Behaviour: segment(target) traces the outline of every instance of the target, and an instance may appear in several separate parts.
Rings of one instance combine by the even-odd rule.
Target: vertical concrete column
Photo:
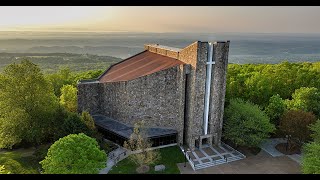
[[[210,131],[213,135],[213,143],[217,145],[221,145],[222,126],[223,122],[224,106],[225,101],[226,83],[226,79],[228,63],[229,44],[230,42],[228,41],[226,42],[216,42],[214,43],[214,47],[213,58],[215,62],[213,73],[213,77],[211,94],[210,107],[210,115],[211,115],[209,124],[210,128]]]

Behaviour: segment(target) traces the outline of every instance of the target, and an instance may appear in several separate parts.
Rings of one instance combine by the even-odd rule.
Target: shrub
[[[315,142],[313,142],[305,145],[303,149],[302,164],[302,172],[305,174],[320,174],[320,144]]]
[[[77,113],[73,113],[69,112],[67,115],[67,117],[64,122],[63,127],[65,134],[65,135],[74,134],[83,133],[88,134],[89,132],[87,131],[89,131],[87,127],[83,121],[82,122],[81,115],[80,117]]]
[[[83,111],[81,115],[81,119],[83,123],[87,126],[87,128],[93,131],[97,130],[96,129],[94,122],[94,120],[91,116],[88,111]]]
[[[315,115],[310,112],[305,112],[301,110],[289,110],[281,117],[279,129],[286,135],[287,135],[291,136],[292,140],[296,140],[300,145],[304,142],[305,142],[310,138],[310,134],[311,132],[308,126],[316,121],[316,119]]]
[[[311,136],[313,138],[314,142],[320,143],[320,120],[317,120],[316,123],[312,124],[311,123],[310,130],[312,131]]]
[[[236,146],[241,145],[251,147],[256,147],[267,138],[269,137],[269,133],[272,133],[275,129],[275,125],[271,124],[269,119],[265,112],[260,109],[260,107],[250,102],[246,102],[241,99],[231,99],[229,104],[225,111],[224,130],[223,137],[233,142]]]
[[[12,172],[6,171],[6,170],[4,166],[5,165],[0,165],[0,174],[9,174]]]
[[[97,174],[101,168],[105,168],[107,158],[106,153],[100,149],[96,140],[82,133],[77,134],[71,134],[58,140],[49,148],[48,153],[44,160],[40,162],[45,174]]]
[[[283,114],[286,108],[284,101],[280,96],[280,95],[276,94],[278,95],[274,95],[269,99],[269,103],[268,105],[265,109],[266,114],[267,114],[270,119],[271,123],[272,123],[276,126],[280,125],[279,124],[279,120],[280,118]]]

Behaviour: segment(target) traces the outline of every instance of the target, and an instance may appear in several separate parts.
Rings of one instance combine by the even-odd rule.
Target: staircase
[[[231,162],[245,158],[245,155],[244,155],[238,151],[227,145],[228,144],[221,143],[221,146],[217,146],[215,147],[207,145],[200,149],[196,149],[195,151],[184,152],[184,150],[182,146],[180,146],[180,148],[188,161],[193,169],[194,170],[202,169],[214,166]],[[211,149],[211,150],[216,153],[212,154],[208,154],[203,150],[206,148]],[[195,158],[193,158],[187,153],[193,154]],[[197,154],[202,154],[201,158],[199,158]],[[213,159],[215,158],[219,158],[217,160]],[[210,161],[208,162],[201,162],[203,161]]]

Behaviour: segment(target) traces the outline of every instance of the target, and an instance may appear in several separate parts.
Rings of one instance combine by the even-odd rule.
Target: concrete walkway
[[[261,144],[260,148],[262,149],[271,155],[271,156],[275,157],[282,156],[286,156],[300,164],[301,164],[301,154],[286,155],[278,151],[275,147],[276,145],[281,143],[285,143],[287,142],[286,139],[282,138],[271,138],[273,139],[269,139],[262,144]]]
[[[108,158],[106,164],[106,168],[105,168],[101,170],[100,170],[99,174],[107,174],[114,165],[120,161],[124,159],[129,155],[125,154],[127,155],[123,155],[123,154],[126,150],[120,146],[118,146],[118,148],[113,151],[112,151],[108,154]]]
[[[265,142],[260,145],[261,150],[262,149],[271,155],[271,156],[275,157],[279,156],[283,156],[286,155],[278,151],[275,147],[276,145],[281,143],[285,143],[287,142],[286,139],[282,138],[271,138],[273,139],[269,139],[265,141]]]
[[[299,164],[286,156],[278,156],[274,157],[262,149],[261,152],[254,156],[251,156],[241,160],[215,166],[202,169],[195,171],[191,168],[190,163],[186,163],[186,167],[184,167],[184,163],[177,164],[181,174],[301,174],[301,168]]]

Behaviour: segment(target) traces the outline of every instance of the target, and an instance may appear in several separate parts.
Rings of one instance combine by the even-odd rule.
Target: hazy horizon
[[[5,6],[0,8],[0,31],[21,31],[44,32],[91,32],[114,33],[118,32],[131,33],[254,33],[277,34],[316,34],[320,33],[320,24],[316,23],[320,17],[320,7],[316,7],[304,6],[300,7],[282,6],[268,6],[264,7],[258,6],[220,6],[216,7],[212,6],[185,6],[148,6],[134,6],[132,7],[118,6],[19,6]]]

